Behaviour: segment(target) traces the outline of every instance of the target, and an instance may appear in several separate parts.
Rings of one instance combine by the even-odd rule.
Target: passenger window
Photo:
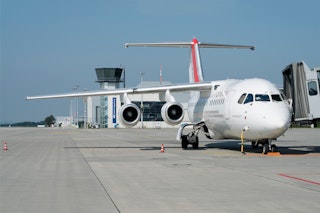
[[[269,95],[261,94],[256,94],[255,97],[255,101],[261,101],[265,102],[270,101]]]
[[[316,81],[312,81],[308,82],[308,87],[309,95],[312,96],[316,95],[318,94]]]
[[[253,102],[253,95],[252,94],[248,94],[245,100],[244,104],[246,104],[252,102]]]
[[[282,101],[281,96],[278,94],[273,94],[272,96],[271,94],[272,101],[277,102],[278,102]]]
[[[245,98],[246,94],[245,92],[244,94],[242,94],[238,101],[239,104],[242,104]]]

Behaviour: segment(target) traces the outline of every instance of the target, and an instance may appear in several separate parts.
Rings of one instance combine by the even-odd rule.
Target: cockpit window
[[[239,104],[242,104],[246,96],[246,93],[245,93],[241,95],[238,101]]]
[[[244,104],[246,104],[252,102],[253,102],[253,95],[252,94],[248,94],[244,102]]]
[[[282,100],[280,95],[278,94],[273,94],[271,95],[272,101],[277,102],[281,102]]]
[[[266,102],[270,101],[270,99],[269,95],[265,94],[256,94],[255,97],[255,101],[261,101]]]

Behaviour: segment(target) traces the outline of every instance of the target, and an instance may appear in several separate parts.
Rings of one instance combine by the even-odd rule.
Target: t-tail
[[[211,43],[204,43],[200,42],[195,38],[193,38],[191,42],[172,42],[150,43],[125,43],[125,47],[133,46],[136,47],[187,47],[191,49],[191,57],[189,69],[189,82],[192,83],[196,83],[204,81],[204,78],[202,69],[200,53],[199,48],[232,48],[249,49],[254,50],[255,48],[254,46],[232,45],[221,44]]]

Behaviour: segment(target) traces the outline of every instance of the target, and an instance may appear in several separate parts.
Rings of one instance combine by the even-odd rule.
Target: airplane
[[[276,86],[267,80],[256,78],[240,80],[232,79],[213,81],[204,81],[199,48],[230,48],[249,49],[254,50],[255,46],[232,45],[200,42],[194,37],[191,42],[136,43],[125,43],[125,47],[186,47],[191,49],[191,57],[189,69],[189,83],[173,85],[164,85],[155,87],[143,88],[126,88],[110,90],[89,91],[85,92],[26,97],[27,100],[55,98],[61,98],[118,95],[121,95],[123,104],[119,111],[119,119],[122,124],[127,127],[131,127],[137,124],[140,118],[141,113],[139,108],[129,99],[128,94],[158,93],[163,95],[166,101],[161,110],[161,115],[164,121],[171,125],[180,125],[177,133],[176,140],[180,142],[182,149],[187,149],[190,144],[194,150],[199,148],[199,137],[198,135],[201,131],[207,138],[216,140],[223,139],[241,139],[241,134],[243,134],[243,139],[252,143],[252,147],[255,148],[262,144],[262,153],[267,154],[269,151],[274,152],[277,147],[271,142],[285,133],[290,126],[291,122],[291,110],[289,102]],[[181,103],[177,102],[172,93],[190,91],[190,97],[187,110],[190,122],[182,122],[184,115],[184,109]],[[185,128],[189,126],[193,128]],[[184,132],[188,130],[186,134]]]

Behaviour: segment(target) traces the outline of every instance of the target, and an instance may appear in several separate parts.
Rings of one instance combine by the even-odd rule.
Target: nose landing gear
[[[262,154],[268,154],[268,152],[276,152],[276,148],[277,148],[275,144],[272,144],[272,139],[264,139],[266,140],[253,141],[252,143],[252,147],[253,149],[257,149],[260,143],[262,146]]]

